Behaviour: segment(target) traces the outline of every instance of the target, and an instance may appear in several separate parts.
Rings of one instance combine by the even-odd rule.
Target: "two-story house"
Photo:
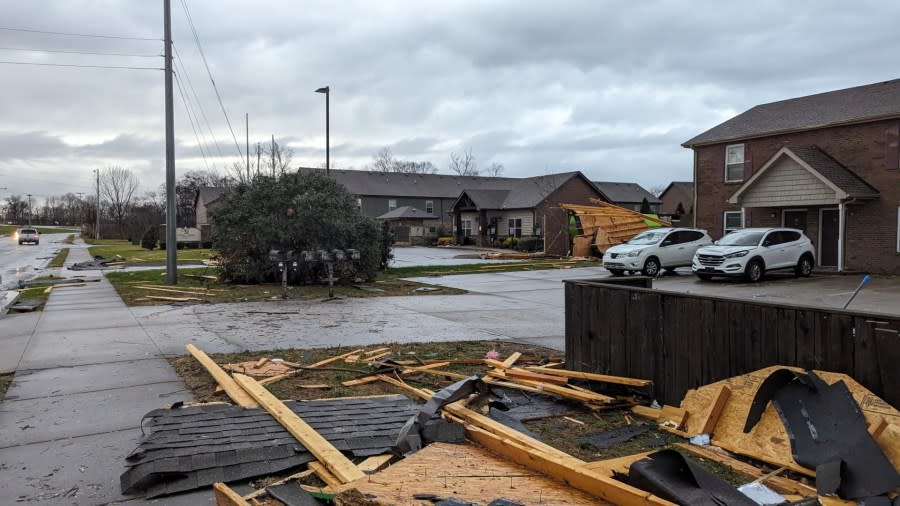
[[[900,79],[759,105],[683,143],[694,152],[694,226],[708,230],[711,236],[717,238],[732,230],[745,227],[789,226],[804,230],[815,245],[818,265],[843,270],[900,274]]]

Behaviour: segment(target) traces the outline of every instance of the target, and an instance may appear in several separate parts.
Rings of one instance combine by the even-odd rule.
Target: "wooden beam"
[[[366,357],[371,357],[371,356],[390,351],[390,347],[381,347],[383,348],[378,348],[374,350],[367,351],[363,353]]]
[[[375,455],[369,457],[357,465],[358,468],[365,473],[370,474],[377,471],[389,463],[394,458],[394,454],[383,454],[381,455]]]
[[[449,365],[449,362],[440,362],[438,363],[430,364],[418,367],[406,368],[399,374],[402,376],[408,376]],[[353,386],[375,382],[379,381],[377,373],[369,376],[357,379],[342,382],[342,386]]]
[[[502,362],[503,368],[507,368],[512,367],[515,363],[523,354],[519,352],[513,352],[507,359]]]
[[[344,483],[327,469],[324,465],[319,462],[309,462],[308,467],[315,472],[317,476],[331,488],[335,488],[340,486]]]
[[[246,500],[223,483],[218,482],[213,485],[214,494],[216,503],[216,506],[251,506]]]
[[[636,405],[631,408],[632,412],[637,415],[655,420],[657,420],[661,414],[661,409],[656,408],[652,408],[647,406]]]
[[[617,402],[616,398],[596,393],[588,393],[558,385],[516,378],[512,378],[505,375],[503,371],[489,370],[487,376],[503,378],[509,381],[537,388],[545,393],[551,393],[563,397],[584,402],[607,404]]]
[[[877,420],[873,421],[868,430],[873,439],[877,439],[880,434],[887,428],[888,424],[887,420],[885,418],[880,416]]]
[[[543,374],[550,375],[608,383],[639,387],[645,387],[652,386],[653,382],[649,380],[598,374],[561,369],[551,369],[544,366],[538,367],[525,367],[525,369]]]
[[[217,364],[204,352],[192,344],[185,345],[187,350],[207,370],[226,393],[236,404],[246,408],[258,408],[257,403]]]
[[[237,383],[283,426],[331,472],[343,483],[364,477],[364,473],[357,468],[351,461],[278,399],[251,377],[235,373],[234,378]]]
[[[204,300],[196,297],[180,297],[158,296],[148,296],[143,297],[152,300],[157,300],[175,302],[201,302]]]
[[[407,391],[420,398],[427,400],[431,398],[432,394],[422,389],[419,389],[390,376],[384,375],[378,375],[378,379],[391,384]]]
[[[718,387],[714,393],[711,401],[708,406],[706,413],[704,413],[698,434],[707,434],[712,435],[720,415],[730,396],[731,390],[723,383]]]
[[[661,427],[666,427],[671,429],[680,430],[684,425],[687,415],[687,410],[668,405],[664,405],[657,420]]]
[[[274,376],[273,376],[260,380],[260,384],[264,385],[268,385],[282,380],[291,377],[301,374],[305,369],[298,369],[295,371],[291,371]],[[305,367],[308,368],[316,368],[335,362],[357,353],[362,353],[362,349],[356,350],[339,355],[317,362]]]
[[[365,363],[371,364],[375,362],[380,359],[387,357],[391,355],[391,351],[389,351],[381,353],[377,354],[364,359],[361,361]]]
[[[512,378],[528,380],[554,384],[562,386],[568,384],[568,379],[564,377],[542,374],[518,368],[510,368],[505,371],[505,375]]]

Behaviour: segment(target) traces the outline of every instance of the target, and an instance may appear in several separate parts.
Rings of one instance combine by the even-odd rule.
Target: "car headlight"
[[[640,255],[641,251],[642,250],[634,250],[625,254],[624,256],[629,257],[636,257]]]
[[[744,251],[740,251],[724,255],[724,258],[736,258],[746,256],[749,252],[749,250],[742,250]]]

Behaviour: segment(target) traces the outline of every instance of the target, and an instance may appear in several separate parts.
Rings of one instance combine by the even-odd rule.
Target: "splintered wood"
[[[771,404],[766,408],[759,422],[750,433],[744,434],[743,429],[752,401],[760,384],[774,371],[785,367],[773,366],[744,375],[726,379],[687,392],[681,405],[688,413],[684,430],[687,434],[713,433],[712,443],[721,448],[814,477],[815,472],[799,465],[793,460],[788,435],[781,420]],[[843,379],[870,426],[874,424],[879,433],[875,440],[894,466],[900,468],[900,413],[847,375],[823,371],[814,371],[829,385]],[[707,424],[706,416],[718,402],[722,402],[716,422]],[[723,402],[723,385],[730,393]],[[800,372],[804,370],[797,368],[788,368]],[[879,428],[883,419],[885,428]]]
[[[596,498],[522,466],[498,457],[479,446],[433,443],[418,452],[376,474],[349,484],[345,488],[354,488],[366,495],[371,494],[380,504],[393,506],[418,505],[423,501],[412,499],[415,493],[429,493],[482,504],[501,497],[526,504],[589,506],[608,503],[600,502]]]
[[[597,200],[593,200],[594,205],[590,206],[571,204],[561,204],[562,208],[575,214],[580,222],[582,233],[574,238],[573,255],[578,256],[591,256],[591,245],[596,246],[601,253],[605,252],[611,246],[622,243],[649,228],[648,222],[661,226],[670,227],[670,222],[639,213],[635,211]]]

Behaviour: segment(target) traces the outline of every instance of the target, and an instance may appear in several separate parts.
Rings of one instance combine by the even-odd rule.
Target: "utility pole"
[[[276,175],[275,158],[275,148],[274,133],[271,138],[271,159],[272,175],[273,179]]]
[[[164,34],[165,56],[165,122],[166,144],[166,180],[167,200],[166,223],[166,282],[171,285],[177,285],[177,252],[176,223],[175,174],[174,138],[174,125],[172,51],[170,0],[164,0]]]
[[[31,226],[32,224],[32,194],[28,193],[30,194],[26,194],[28,198],[28,225]]]
[[[260,174],[260,169],[261,149],[260,144],[261,143],[257,142],[257,151],[256,149],[257,155],[257,162],[256,171],[258,177]]]
[[[100,177],[100,169],[95,169],[94,171],[96,175],[96,202],[95,204],[96,210],[95,239],[99,240],[100,238]]]
[[[250,170],[249,147],[249,114],[245,112],[245,121],[246,143],[246,166],[247,182],[250,183]]]

